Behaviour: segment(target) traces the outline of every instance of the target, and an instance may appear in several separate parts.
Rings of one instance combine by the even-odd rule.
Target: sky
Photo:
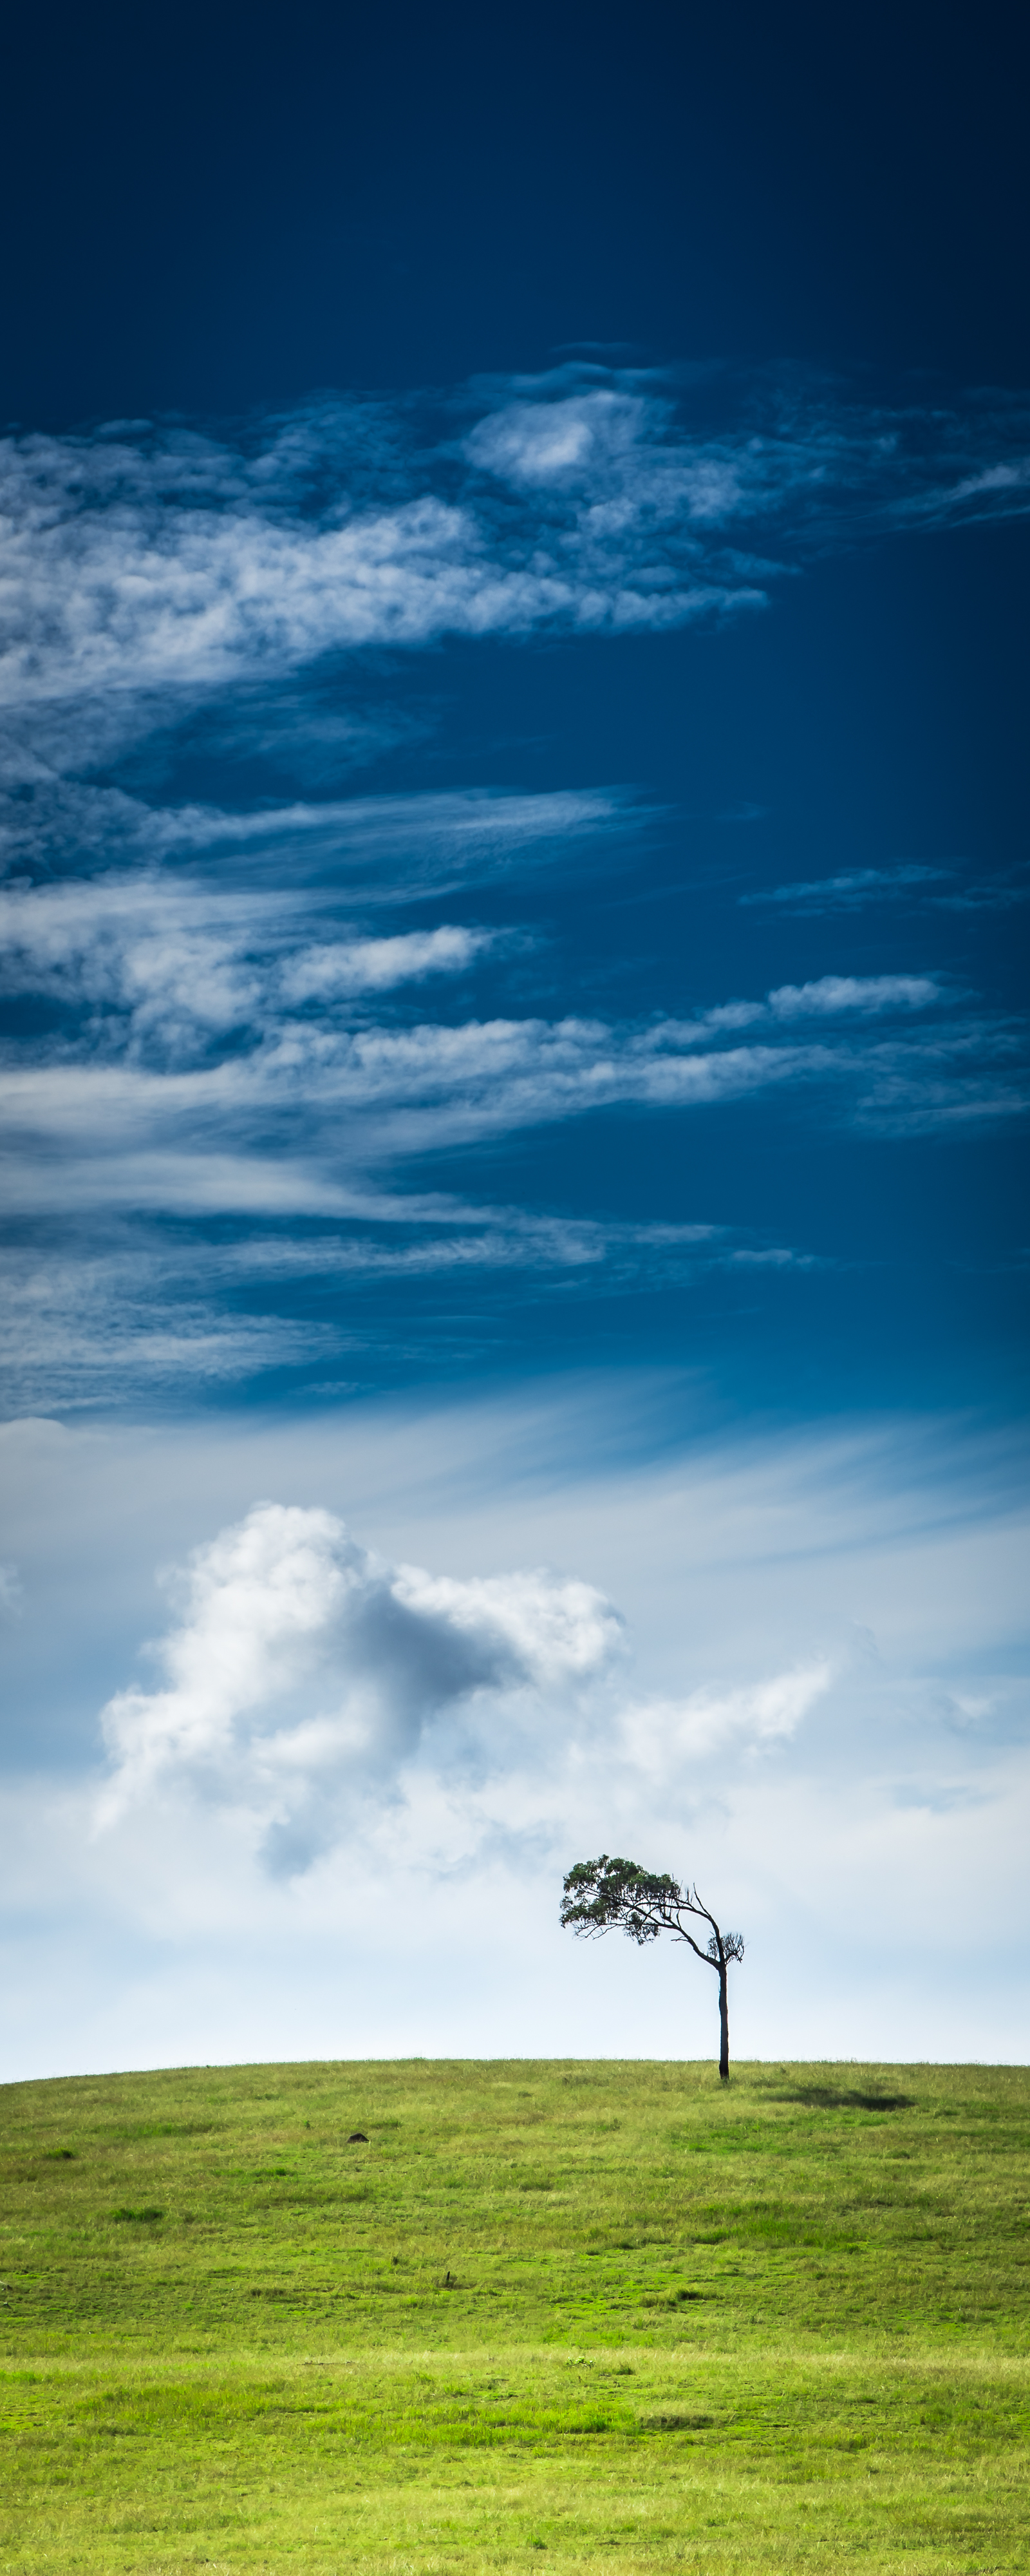
[[[690,1880],[747,1945],[731,1989],[733,2046],[750,2057],[1026,2059],[1028,1814],[1025,594],[1030,508],[1025,171],[1012,14],[989,3],[971,28],[921,6],[708,12],[646,0],[628,25],[571,4],[502,21],[471,9],[255,12],[177,12],[174,43],[127,8],[16,31],[18,118],[4,162],[0,628],[3,1264],[0,1580],[6,1871],[0,2076],[295,2056],[713,2053],[715,1982],[671,1945],[579,1944],[557,1922],[564,1871],[605,1849]]]

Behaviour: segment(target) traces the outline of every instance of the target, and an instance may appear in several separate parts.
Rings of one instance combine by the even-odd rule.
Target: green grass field
[[[743,2065],[726,2091],[710,2066],[639,2062],[411,2062],[218,2069],[18,2084],[3,2089],[3,2488],[0,2571],[34,2571],[373,2571],[513,2569],[814,2570],[841,2563],[938,2575],[1030,2568],[1027,2462],[1027,2199],[1030,2069]]]

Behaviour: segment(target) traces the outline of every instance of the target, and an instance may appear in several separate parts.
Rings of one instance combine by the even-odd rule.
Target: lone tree
[[[564,1879],[560,1923],[583,1937],[596,1937],[618,1927],[641,1946],[667,1931],[686,1942],[703,1962],[712,1966],[719,1978],[720,2034],[719,2076],[724,2083],[729,2081],[729,2049],[727,1973],[729,1962],[743,1958],[744,1938],[738,1933],[722,1931],[690,1882],[683,1889],[671,1874],[651,1875],[629,1860],[602,1855],[596,1860],[577,1863]],[[703,1949],[685,1925],[684,1916],[704,1919],[711,1927],[711,1936]]]

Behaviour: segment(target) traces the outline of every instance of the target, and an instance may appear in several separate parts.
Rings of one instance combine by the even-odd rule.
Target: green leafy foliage
[[[561,1926],[590,1937],[618,1927],[641,1946],[668,1931],[687,1941],[699,1956],[714,1966],[743,1957],[744,1941],[738,1932],[723,1932],[693,1886],[680,1884],[671,1874],[651,1874],[634,1862],[602,1854],[597,1860],[576,1863],[564,1879],[560,1913]],[[700,1919],[713,1925],[711,1934],[703,1949],[691,1935],[686,1918]]]
[[[659,1937],[668,1909],[685,1905],[685,1894],[672,1875],[647,1873],[636,1863],[603,1854],[598,1860],[575,1864],[566,1877],[560,1911],[562,1926],[588,1935],[619,1927],[640,1944]]]

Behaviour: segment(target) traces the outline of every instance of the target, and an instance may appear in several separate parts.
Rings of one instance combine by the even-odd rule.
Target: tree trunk
[[[720,2057],[719,2068],[720,2080],[727,2084],[729,2080],[728,1992],[726,1961],[720,1958],[719,1969],[720,2001]]]

